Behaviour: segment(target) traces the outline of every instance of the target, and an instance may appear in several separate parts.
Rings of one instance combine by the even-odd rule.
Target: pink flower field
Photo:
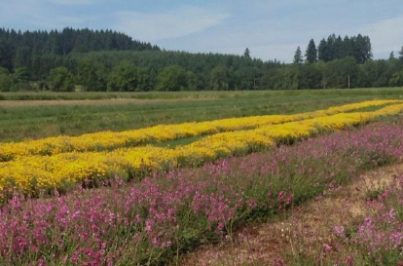
[[[139,182],[127,183],[120,180],[118,176],[94,189],[84,189],[80,187],[64,195],[56,195],[35,199],[26,199],[17,194],[2,206],[0,213],[0,265],[144,265],[181,264],[182,255],[195,250],[202,245],[221,242],[251,222],[259,222],[292,210],[307,200],[322,195],[323,191],[353,182],[364,172],[385,165],[400,163],[403,159],[403,129],[401,121],[389,122],[380,122],[334,134],[305,140],[292,146],[280,146],[267,152],[254,154],[244,157],[226,159],[194,169],[179,169],[166,172],[157,172]],[[365,252],[353,254],[366,257],[370,262],[380,258],[398,263],[401,254],[397,251],[402,245],[402,200],[400,184],[392,187],[373,196],[373,202],[386,206],[360,221],[357,233],[346,235],[353,230],[340,225],[334,228],[333,234],[351,245],[360,246]],[[330,253],[333,247],[327,243],[323,248]],[[276,265],[286,265],[286,260],[278,259]],[[342,265],[356,265],[346,263]]]

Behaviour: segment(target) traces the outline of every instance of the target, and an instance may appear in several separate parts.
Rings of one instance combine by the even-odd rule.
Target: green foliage
[[[107,91],[149,91],[155,89],[156,77],[156,73],[151,68],[145,67],[136,67],[132,62],[125,60],[115,67],[109,75],[108,78]]]
[[[201,84],[198,84],[199,80],[198,81],[198,76],[193,73],[194,72],[189,71],[186,73],[187,77],[187,89],[192,91],[197,90],[203,89],[203,85],[202,87]]]
[[[326,62],[332,61],[337,59],[341,59],[347,57],[354,57],[358,63],[364,63],[372,58],[372,49],[370,39],[368,36],[363,36],[359,34],[350,38],[351,37],[346,36],[343,40],[340,35],[337,38],[335,34],[331,34],[326,40],[322,39],[318,47],[318,54],[319,60]]]
[[[390,80],[390,85],[393,86],[403,86],[403,70],[401,71],[394,73]]]
[[[329,54],[329,49],[327,41],[323,38],[320,42],[318,46],[318,60],[326,62],[331,61]]]
[[[138,73],[137,69],[134,64],[128,61],[122,61],[119,65],[115,67],[109,75],[107,87],[109,91],[133,91],[137,90],[138,84],[139,82],[138,77]]]
[[[19,33],[11,30],[0,29],[0,64],[12,74],[11,76],[3,75],[2,79],[3,87],[10,87],[6,90],[41,90],[46,89],[45,81],[55,80],[54,84],[60,83],[63,75],[72,76],[62,90],[70,90],[74,84],[77,90],[98,91],[142,91],[165,90],[175,91],[180,90],[243,90],[266,89],[295,89],[344,88],[348,87],[348,76],[350,76],[350,87],[382,87],[403,85],[399,74],[403,66],[403,47],[398,60],[391,54],[389,60],[372,60],[370,37],[360,35],[343,38],[334,34],[321,40],[317,48],[313,39],[309,43],[306,52],[306,64],[302,64],[303,55],[299,46],[294,56],[293,65],[283,64],[275,60],[264,62],[258,59],[252,59],[248,47],[242,56],[218,54],[195,54],[184,52],[162,51],[156,46],[136,41],[125,35],[111,31],[75,30],[68,28],[61,31]],[[70,74],[62,73],[49,77],[53,70],[60,67],[67,69]],[[346,59],[353,57],[356,63],[341,61],[331,64],[334,61]],[[343,64],[351,69],[340,70]],[[57,86],[52,90],[58,90]]]
[[[9,72],[6,68],[0,67],[0,74],[9,74]]]
[[[280,72],[279,70],[277,81],[275,84],[275,89],[280,90],[297,90],[299,87],[299,81],[300,77],[299,68],[294,66],[286,66],[288,67],[284,67]]]
[[[20,67],[15,70],[14,77],[18,82],[29,82],[30,80],[30,72],[28,68],[26,67]]]
[[[31,78],[31,74],[29,69],[26,67],[21,67],[17,68],[12,76],[12,82],[11,91],[16,91],[20,90],[29,91],[33,89],[30,82]]]
[[[12,86],[12,80],[11,76],[8,71],[7,69],[3,68],[0,67],[0,91],[10,91]]]
[[[387,60],[381,60],[375,61],[371,60],[359,65],[360,71],[359,86],[364,87],[385,87],[393,85],[390,82],[392,77],[399,69],[398,60],[394,59]]]
[[[401,49],[399,52],[399,58],[402,62],[403,60],[403,45]]]
[[[211,81],[212,89],[217,90],[228,90],[228,76],[226,68],[222,66],[218,66],[214,68],[211,73]]]
[[[74,91],[74,80],[72,75],[68,69],[64,67],[59,67],[52,70],[51,71],[48,78],[48,82],[51,90],[56,91],[69,92]]]
[[[155,70],[149,67],[140,67],[142,68],[137,68],[137,74],[138,82],[137,91],[151,91],[155,89],[157,80],[157,74]]]
[[[296,64],[302,64],[303,62],[302,52],[299,46],[298,47],[295,53],[293,63]]]
[[[239,89],[246,90],[253,90],[255,86],[255,80],[257,75],[256,71],[254,67],[250,66],[251,67],[247,67],[237,70],[234,74],[236,78],[235,82],[240,85],[238,85]]]
[[[246,48],[244,52],[244,57],[250,59],[251,59],[250,51],[249,48]]]
[[[153,46],[149,43],[145,43],[134,40],[130,37],[124,34],[108,30],[95,31],[87,29],[79,29],[65,28],[61,31],[57,31],[53,30],[49,32],[45,31],[29,31],[25,32],[3,29],[0,29],[0,47],[6,49],[7,59],[19,66],[32,61],[35,57],[45,55],[67,55],[73,52],[83,53],[84,52],[106,50],[159,50],[159,47]],[[0,53],[0,62],[4,60],[4,54]],[[4,51],[2,48],[0,51]]]
[[[181,66],[173,65],[175,66],[170,66],[165,68],[160,74],[158,77],[158,81],[157,88],[160,91],[176,91],[183,90],[187,88],[187,73],[184,68],[180,67]]]
[[[4,39],[0,39],[0,67],[6,68],[7,69],[11,71],[13,67],[13,58],[14,50],[10,41]]]
[[[392,51],[389,56],[389,60],[395,60],[395,58],[394,51]]]
[[[306,58],[306,62],[310,64],[317,62],[317,50],[316,45],[313,39],[311,39],[308,45],[305,56]]]
[[[299,72],[299,82],[298,89],[318,89],[322,88],[322,81],[324,65],[323,63],[319,62],[320,63],[312,64],[302,65],[298,68]]]
[[[107,70],[104,64],[98,60],[94,60],[88,59],[90,60],[85,60],[80,63],[78,67],[78,80],[79,84],[85,87],[87,91],[106,91],[107,87]]]
[[[348,88],[348,81],[350,78],[350,87],[356,87],[358,82],[358,77],[359,69],[356,62],[354,58],[348,57],[349,58],[340,59],[332,61],[326,64],[323,75],[324,87],[329,88]]]

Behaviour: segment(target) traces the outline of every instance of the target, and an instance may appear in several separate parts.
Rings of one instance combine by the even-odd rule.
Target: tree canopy
[[[51,70],[48,79],[48,83],[50,87],[53,91],[60,91],[65,92],[74,91],[74,80],[73,76],[70,72],[66,67],[58,67],[56,68]]]
[[[306,60],[307,63],[311,64],[317,62],[317,50],[315,42],[312,38],[309,43],[305,54]]]
[[[183,90],[187,88],[187,74],[184,68],[181,67],[176,65],[171,66],[167,67],[159,74],[158,79],[157,89],[161,91],[178,91]]]
[[[370,38],[362,35],[341,37],[333,34],[319,41],[317,47],[314,39],[309,40],[305,53],[298,47],[295,52],[292,65],[274,61],[266,61],[251,58],[251,51],[247,47],[242,55],[207,53],[192,53],[176,51],[166,51],[148,43],[137,41],[126,35],[108,30],[94,31],[86,29],[78,30],[67,28],[61,31],[44,31],[22,32],[0,29],[0,91],[51,89],[55,91],[74,91],[75,89],[91,91],[143,91],[162,90],[166,91],[189,90],[242,90],[265,89],[314,89],[360,87],[403,86],[403,47],[396,59],[393,51],[387,60],[373,60]]]
[[[299,64],[303,63],[303,59],[302,52],[299,46],[298,46],[294,56],[293,63],[295,64]]]
[[[368,36],[363,36],[360,34],[350,37],[346,36],[343,40],[340,36],[333,34],[326,39],[322,39],[318,47],[318,54],[319,60],[326,62],[332,61],[337,59],[341,59],[347,57],[354,57],[358,63],[364,63],[372,58],[372,49],[370,39]]]

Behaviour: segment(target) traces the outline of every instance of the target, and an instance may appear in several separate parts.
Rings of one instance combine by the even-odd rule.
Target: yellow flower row
[[[299,114],[291,115],[272,115],[225,119],[194,123],[186,123],[175,125],[160,125],[148,128],[118,132],[102,132],[82,135],[77,137],[61,136],[35,140],[13,143],[6,143],[0,144],[0,162],[10,161],[19,156],[44,155],[52,155],[69,152],[108,151],[120,148],[140,146],[156,142],[160,142],[202,135],[208,135],[223,132],[227,132],[245,129],[252,129],[267,125],[278,124],[347,112],[373,106],[379,106],[398,103],[403,101],[391,100],[373,100],[360,103],[349,104],[341,106],[332,107],[326,110],[321,110]]]
[[[244,154],[256,150],[264,149],[281,142],[312,136],[323,131],[339,130],[346,127],[368,122],[381,116],[394,115],[403,111],[403,104],[394,104],[372,112],[352,113],[343,113],[325,117],[320,117],[277,125],[265,126],[252,130],[246,130],[220,133],[215,135],[206,137],[190,144],[172,149],[149,146],[132,148],[118,149],[111,152],[97,152],[67,153],[50,156],[41,156],[21,157],[9,162],[0,163],[0,191],[6,189],[18,189],[28,193],[35,193],[43,189],[64,188],[79,183],[86,179],[101,179],[112,177],[117,174],[123,177],[128,176],[135,177],[144,169],[174,167],[185,165],[198,164],[219,158],[239,154]]]

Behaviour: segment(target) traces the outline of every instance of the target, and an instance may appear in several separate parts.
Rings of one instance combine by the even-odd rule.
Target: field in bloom
[[[354,104],[332,107],[326,110],[290,115],[276,115],[258,116],[218,120],[194,123],[187,123],[175,125],[161,125],[142,129],[119,132],[103,132],[83,135],[78,137],[61,136],[14,143],[6,143],[0,144],[0,162],[9,161],[19,156],[40,155],[53,155],[62,153],[73,152],[100,151],[104,150],[109,151],[119,148],[139,146],[157,142],[161,142],[203,135],[209,135],[224,132],[246,129],[253,129],[264,126],[314,118],[320,117],[357,110],[362,108],[402,103],[402,101],[394,100],[373,100]]]
[[[91,190],[80,190],[46,199],[22,199],[15,195],[0,211],[0,265],[161,265],[173,262],[180,264],[178,256],[206,242],[216,242],[225,237],[247,221],[264,218],[321,193],[326,189],[347,183],[361,175],[364,171],[387,164],[403,162],[403,128],[402,121],[392,122],[376,122],[357,129],[353,128],[326,136],[320,136],[301,141],[295,145],[274,147],[266,153],[257,153],[240,158],[225,159],[193,169],[176,169],[166,173],[158,172],[140,182],[127,184],[118,180],[110,182],[110,187]],[[382,226],[373,218],[360,225],[363,236],[375,237]],[[401,242],[398,224],[385,236],[392,245]],[[380,113],[398,112],[397,106],[382,111],[370,112],[371,116],[364,119],[371,119]],[[331,127],[343,124],[347,114],[338,115]],[[351,121],[357,116],[352,112]],[[363,247],[371,243],[363,241]],[[402,256],[395,252],[393,256]]]
[[[117,175],[125,179],[132,179],[142,175],[153,169],[168,169],[180,166],[189,166],[198,165],[224,157],[247,154],[253,151],[260,151],[282,143],[290,143],[302,138],[310,137],[320,133],[343,129],[352,126],[366,123],[377,118],[384,116],[396,115],[403,111],[403,103],[395,101],[373,101],[337,107],[306,114],[290,116],[270,116],[264,117],[265,123],[259,124],[253,117],[250,125],[247,118],[239,118],[240,126],[236,127],[236,123],[230,122],[221,124],[227,125],[226,129],[234,131],[219,133],[202,138],[192,143],[172,149],[150,146],[116,149],[111,151],[91,152],[73,152],[59,153],[51,156],[41,155],[17,156],[11,161],[0,163],[0,191],[7,192],[18,190],[27,194],[34,194],[55,189],[66,189],[86,180],[102,180],[112,178]],[[363,112],[346,112],[360,108],[380,105],[387,105],[375,111]],[[253,129],[244,130],[234,130],[245,127],[252,127]],[[218,123],[213,121],[200,124],[212,123],[216,127]],[[3,147],[15,144],[3,144]],[[151,132],[157,133],[153,127]],[[289,122],[290,118],[297,121]],[[223,121],[238,121],[235,119]]]

